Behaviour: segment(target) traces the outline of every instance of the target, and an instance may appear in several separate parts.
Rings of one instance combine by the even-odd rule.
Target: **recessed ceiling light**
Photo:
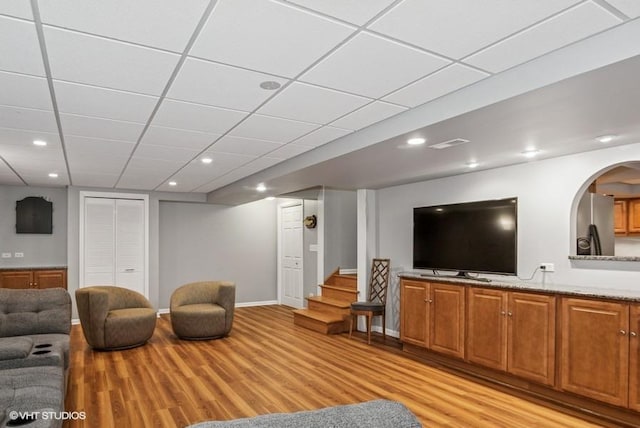
[[[425,138],[417,137],[415,138],[411,138],[407,140],[407,144],[412,145],[420,145],[425,143],[426,141],[426,139]]]
[[[46,146],[47,144],[47,142],[43,140],[34,140],[33,143],[34,145],[39,146]]]
[[[276,90],[280,88],[281,86],[282,85],[278,82],[274,81],[265,81],[260,83],[260,87],[263,89],[268,90]]]
[[[167,184],[169,184],[169,186],[176,186],[177,184],[177,182],[175,181],[171,181]]]
[[[56,173],[50,173],[47,175],[51,178],[58,178],[59,175]]]
[[[475,168],[480,165],[479,164],[477,161],[471,161],[466,163],[466,166],[470,168]]]
[[[436,149],[445,149],[468,143],[471,141],[466,139],[460,138],[454,138],[454,139],[430,145],[429,148]]]
[[[608,143],[612,141],[613,141],[616,136],[614,135],[604,135],[596,138],[596,140],[602,143]]]
[[[437,213],[438,212],[442,212],[443,210],[443,208],[436,208]]]
[[[267,189],[264,183],[259,183],[256,188],[257,191],[259,192],[263,192],[267,190]]]
[[[528,149],[524,151],[521,154],[528,158],[532,158],[536,156],[540,151],[541,150],[533,149]]]
[[[268,196],[270,197],[266,197],[265,199],[271,201],[271,200],[275,200],[275,197],[273,196]]]
[[[213,161],[213,159],[208,157],[206,157],[201,159],[201,162],[205,164],[211,164]]]

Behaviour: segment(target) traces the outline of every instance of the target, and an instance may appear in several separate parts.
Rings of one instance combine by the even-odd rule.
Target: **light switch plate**
[[[3,251],[2,256],[2,258],[11,258],[12,256],[12,254],[10,253],[4,253]]]
[[[15,254],[14,252],[14,257],[18,258],[22,258],[24,257],[24,253],[20,252],[16,252]]]

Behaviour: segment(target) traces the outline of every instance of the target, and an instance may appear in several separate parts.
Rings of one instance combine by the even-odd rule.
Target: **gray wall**
[[[339,267],[345,269],[355,269],[357,265],[357,192],[328,189],[325,189],[323,202],[324,210],[324,276],[326,277]]]
[[[233,207],[219,205],[164,202],[160,202],[160,217],[159,293],[158,308],[168,308],[171,294],[177,287],[189,282],[204,280],[230,280],[236,282],[236,303],[271,301],[277,300],[277,277],[276,272],[277,236],[276,201],[261,201]]]
[[[317,269],[318,267],[317,252],[310,251],[310,245],[318,244],[318,227],[311,229],[304,227],[303,230],[303,256],[304,276],[303,280],[304,284],[303,289],[303,294],[306,298],[312,293],[317,295]],[[303,200],[303,213],[304,217],[312,215],[318,216],[318,204],[316,200]]]
[[[34,267],[67,266],[67,192],[65,188],[45,188],[21,186],[0,186],[0,252],[13,254],[11,258],[0,258],[0,267]],[[43,197],[53,203],[53,225],[52,234],[17,234],[15,230],[16,220],[15,202],[29,196]],[[25,253],[23,258],[14,258],[15,251]]]

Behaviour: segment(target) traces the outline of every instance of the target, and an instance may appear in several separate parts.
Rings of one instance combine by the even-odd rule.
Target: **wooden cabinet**
[[[67,289],[66,269],[21,269],[19,270],[0,270],[0,288],[27,289],[34,289],[55,288],[59,287]]]
[[[401,315],[400,338],[402,342],[424,347],[428,347],[427,325],[428,311],[427,313],[429,283],[421,281],[406,280],[402,278],[401,283]]]
[[[555,312],[555,297],[551,296],[472,287],[468,291],[468,318],[467,357],[469,361],[488,367],[505,371],[524,378],[548,385],[553,385],[555,378]]]
[[[562,298],[562,310],[561,389],[620,406],[628,406],[629,349],[629,305],[620,303],[571,298]]]
[[[401,284],[401,341],[448,355],[460,358],[464,358],[465,316],[465,287],[461,286],[414,280],[402,279]]]
[[[640,412],[640,305],[631,305],[630,310],[630,321],[629,338],[630,342],[629,357],[629,408]]]
[[[628,233],[640,233],[640,199],[629,199],[628,202],[627,209],[628,221],[627,225]]]
[[[631,234],[640,234],[640,198],[635,198],[633,199],[616,199],[614,202],[614,230],[615,234],[621,236]]]
[[[616,199],[614,202],[614,233],[617,235],[627,235],[627,201],[622,199]]]

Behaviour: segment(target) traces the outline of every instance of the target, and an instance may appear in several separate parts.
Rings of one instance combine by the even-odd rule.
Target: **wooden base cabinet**
[[[461,286],[403,279],[401,283],[401,341],[454,357],[464,358],[465,318],[465,287]]]
[[[630,325],[629,338],[630,342],[629,363],[629,408],[640,412],[640,305],[632,305],[630,308]]]
[[[0,288],[25,289],[66,288],[67,288],[66,269],[23,269],[19,270],[0,270]]]
[[[561,389],[619,406],[627,406],[629,394],[629,369],[630,343],[629,320],[630,308],[629,304],[570,298],[562,298],[562,307]],[[637,395],[637,376],[635,382]]]
[[[555,382],[555,355],[556,303],[555,296],[533,294],[471,287],[468,291],[468,318],[467,357],[468,361],[499,370],[546,385],[553,386]]]

